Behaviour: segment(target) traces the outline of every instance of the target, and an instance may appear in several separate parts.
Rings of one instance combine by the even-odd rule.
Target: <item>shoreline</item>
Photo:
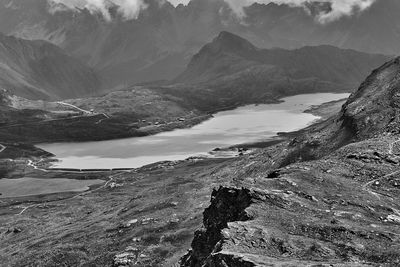
[[[345,100],[344,99],[340,99],[327,102],[317,105],[310,106],[301,113],[309,113],[319,117],[317,119],[304,127],[296,131],[282,133],[278,132],[275,136],[270,137],[253,142],[248,142],[235,144],[228,146],[215,148],[205,152],[206,155],[200,156],[188,156],[185,160],[188,158],[197,158],[201,159],[212,158],[222,158],[227,157],[225,153],[230,153],[232,158],[240,156],[246,151],[250,149],[254,149],[263,148],[286,141],[291,136],[295,133],[307,128],[319,122],[328,118],[327,113],[332,114],[332,105],[334,109],[337,105]],[[169,123],[167,130],[161,126],[147,126],[146,133],[149,135],[153,135],[178,129],[183,129],[192,127],[212,118],[214,116],[210,114],[209,115],[201,116],[186,121],[182,124],[173,124],[171,128]],[[46,167],[46,170],[57,171],[64,171],[81,173],[87,171],[96,171],[101,172],[117,170],[132,170],[158,163],[156,162],[148,164],[135,168],[126,167],[120,168],[89,169],[69,168],[59,167],[51,168],[52,162],[57,161],[56,156],[51,158]],[[330,112],[323,112],[328,108]],[[282,98],[279,103],[284,101]],[[256,104],[248,104],[251,105],[258,105]]]
[[[236,105],[232,105],[228,107],[224,107],[212,110],[213,111],[207,111],[202,114],[191,118],[187,118],[183,121],[171,121],[164,124],[143,126],[136,129],[136,134],[123,134],[119,136],[99,138],[87,139],[81,139],[77,140],[65,139],[53,140],[49,142],[41,141],[34,141],[30,143],[34,145],[53,143],[79,143],[90,142],[109,141],[122,139],[142,137],[154,135],[161,133],[173,131],[179,129],[187,129],[195,126],[203,122],[213,118],[216,113],[227,111],[231,111],[241,107],[249,106],[253,105],[257,106],[260,105],[279,104],[284,102],[284,98],[292,97],[306,94],[299,94],[297,95],[284,96],[278,99],[274,99],[270,101],[259,102],[255,103],[239,103]],[[343,100],[343,99],[322,103],[319,105],[311,106],[307,109],[301,113],[309,113],[315,116],[319,116],[318,112],[319,108],[323,106],[332,104]],[[335,92],[321,92],[315,94],[321,94],[325,93],[334,94],[342,94]],[[305,126],[304,128],[309,127]],[[314,124],[315,122],[311,123]]]
[[[3,152],[0,155],[3,156],[2,170],[6,173],[5,178],[19,178],[26,173],[27,162],[20,157],[28,157],[32,164],[32,170],[27,172],[43,169],[43,172],[49,172],[54,174],[67,173],[73,175],[78,175],[88,173],[93,173],[93,169],[57,168],[59,167],[52,168],[54,161],[57,161],[57,156],[38,148],[37,143],[25,148],[29,150],[16,153],[13,151],[13,147],[9,147]],[[255,142],[236,144],[222,148],[222,152],[229,152],[236,157],[240,156],[244,150],[264,148],[276,144],[283,142],[293,137],[304,129],[311,127],[309,125],[297,131],[281,133],[277,133],[276,136]],[[208,114],[200,116],[180,122],[175,122],[166,127],[154,127],[148,128],[146,133],[139,136],[129,136],[121,138],[116,138],[104,140],[93,140],[88,142],[104,141],[152,135],[175,130],[189,128],[213,117],[213,114]],[[328,118],[327,113],[323,114],[319,114],[321,109],[326,111],[330,114],[335,113],[330,107],[337,105],[337,103],[344,100],[329,101],[316,106],[311,106],[303,112],[322,117],[311,124],[312,125]],[[120,169],[127,170],[134,170],[138,168],[115,168],[111,168],[112,172]],[[110,172],[110,168],[105,169],[97,169],[99,174],[106,172]],[[148,164],[139,168],[145,167],[152,164]],[[206,154],[212,152],[211,148]],[[245,104],[248,105],[258,105],[256,104]],[[211,158],[216,155],[212,155],[208,158]],[[208,159],[205,156],[202,160]],[[11,162],[7,163],[7,158]],[[153,164],[159,163],[162,161],[154,163]]]

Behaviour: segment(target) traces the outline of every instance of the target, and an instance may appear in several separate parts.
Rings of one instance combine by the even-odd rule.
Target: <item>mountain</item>
[[[223,32],[211,42],[202,48],[199,53],[194,56],[185,72],[176,79],[177,82],[193,83],[214,81],[220,79],[226,80],[226,76],[231,76],[238,72],[243,72],[245,68],[239,66],[247,66],[248,69],[253,65],[258,66],[262,65],[267,66],[276,73],[281,72],[286,74],[288,78],[297,79],[312,77],[340,84],[349,84],[353,87],[361,82],[371,70],[387,61],[389,57],[376,54],[372,55],[351,50],[345,50],[330,46],[305,47],[293,50],[275,49],[259,49],[246,40],[236,35],[227,32]]]
[[[176,86],[186,88],[196,99],[197,104],[201,101],[200,97],[205,94],[206,99],[230,99],[232,103],[246,100],[253,101],[266,101],[280,97],[302,93],[324,92],[349,92],[356,88],[372,70],[387,61],[390,57],[377,54],[369,54],[352,50],[345,50],[330,46],[305,47],[293,50],[277,49],[261,49],[256,47],[248,41],[238,36],[228,32],[222,32],[210,43],[206,45],[193,57],[186,70],[173,81]],[[206,96],[214,93],[214,97]]]
[[[14,93],[27,98],[36,99],[60,99],[91,95],[97,91],[100,87],[100,83],[95,73],[87,66],[75,59],[69,56],[58,47],[45,41],[33,41],[25,40],[0,34],[0,87],[4,88]]]
[[[245,10],[247,15],[244,21],[246,28],[244,36],[259,46],[264,47],[277,47],[294,49],[306,45],[310,45],[314,46],[323,44],[336,46],[341,48],[352,49],[369,53],[380,53],[390,55],[395,55],[400,54],[400,48],[396,45],[400,40],[400,34],[397,30],[400,24],[400,20],[397,15],[400,9],[400,5],[399,1],[393,0],[377,0],[367,9],[360,13],[349,16],[345,16],[332,22],[322,23],[318,23],[315,18],[315,14],[326,12],[329,7],[318,11],[317,9],[321,9],[317,1],[304,7],[290,7],[286,5],[279,5],[271,3],[267,5],[258,4],[254,4]]]
[[[340,112],[327,121],[321,122],[297,134],[295,138],[281,144],[267,148],[213,174],[217,177],[230,176],[220,187],[213,190],[209,207],[203,212],[203,227],[195,232],[192,248],[181,260],[181,266],[364,266],[398,266],[400,261],[398,234],[400,221],[399,209],[399,190],[398,167],[400,162],[399,139],[399,120],[400,58],[395,58],[374,71],[349,98]]]
[[[295,7],[283,4],[254,4],[244,9],[245,15],[242,19],[234,15],[229,5],[222,0],[191,0],[187,6],[181,5],[175,7],[165,1],[153,0],[145,0],[147,8],[141,11],[137,19],[127,20],[110,7],[110,22],[98,14],[89,12],[86,8],[71,10],[60,4],[51,6],[47,0],[28,0],[24,1],[0,0],[0,31],[26,39],[43,39],[59,46],[69,54],[82,60],[101,74],[104,89],[120,88],[130,84],[157,80],[172,79],[184,70],[191,57],[205,44],[222,31],[228,31],[244,37],[259,47],[294,49],[306,46],[333,45],[341,48],[352,49],[369,53],[380,53],[389,55],[400,54],[399,46],[400,36],[398,29],[400,21],[397,15],[400,10],[400,3],[396,0],[378,0],[367,10],[349,17],[343,17],[336,21],[322,24],[316,21],[315,17],[318,13],[329,11],[329,7],[310,4],[305,7]]]
[[[0,0],[0,31],[26,39],[44,39],[57,45],[73,56],[81,59],[100,73],[105,89],[116,87],[124,87],[133,83],[173,78],[183,71],[188,61],[198,48],[219,32],[204,28],[205,24],[212,26],[215,20],[221,20],[220,16],[213,1],[199,1],[187,7],[175,8],[166,1],[163,5],[156,0],[146,0],[147,7],[136,20],[127,20],[113,12],[112,21],[105,20],[101,15],[91,13],[86,9],[72,11],[63,9],[61,3],[57,8],[64,10],[50,15],[48,0],[29,0],[20,2],[5,0]],[[16,17],[21,19],[16,21]]]

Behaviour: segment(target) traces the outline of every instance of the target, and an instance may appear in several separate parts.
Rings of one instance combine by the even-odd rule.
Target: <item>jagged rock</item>
[[[205,210],[203,224],[204,224],[204,228],[196,232],[194,240],[192,244],[193,249],[182,258],[182,266],[201,266],[205,261],[211,252],[219,251],[219,242],[223,236],[221,230],[227,226],[228,222],[248,220],[250,217],[245,210],[251,204],[251,192],[247,189],[242,189],[221,187],[217,190],[214,190],[212,194],[210,207]]]

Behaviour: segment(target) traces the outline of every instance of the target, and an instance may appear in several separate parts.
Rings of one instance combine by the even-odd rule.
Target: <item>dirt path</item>
[[[87,110],[85,110],[74,105],[67,103],[59,101],[60,102],[55,102],[57,103],[61,105],[62,105],[66,106],[71,107],[78,110],[79,111],[89,114],[93,113],[92,112]]]

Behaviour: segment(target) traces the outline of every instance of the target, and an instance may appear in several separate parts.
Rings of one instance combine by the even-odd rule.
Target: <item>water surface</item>
[[[70,179],[54,178],[50,179],[28,178],[21,178],[17,179],[0,179],[0,198],[15,197],[32,196],[37,195],[57,193],[68,192],[81,192],[89,190],[89,186],[104,183],[104,180],[82,180]]]
[[[304,112],[308,107],[331,101],[346,98],[349,94],[320,93],[300,95],[284,98],[282,103],[276,104],[248,105],[233,110],[220,112],[210,119],[189,129],[179,129],[150,136],[104,141],[76,143],[63,143],[43,144],[39,147],[56,155],[60,162],[56,163],[54,167],[86,169],[111,168],[134,168],[164,160],[181,160],[188,157],[206,153],[214,148],[231,146],[237,144],[263,141],[274,136],[279,132],[295,131],[305,127],[320,118]]]

